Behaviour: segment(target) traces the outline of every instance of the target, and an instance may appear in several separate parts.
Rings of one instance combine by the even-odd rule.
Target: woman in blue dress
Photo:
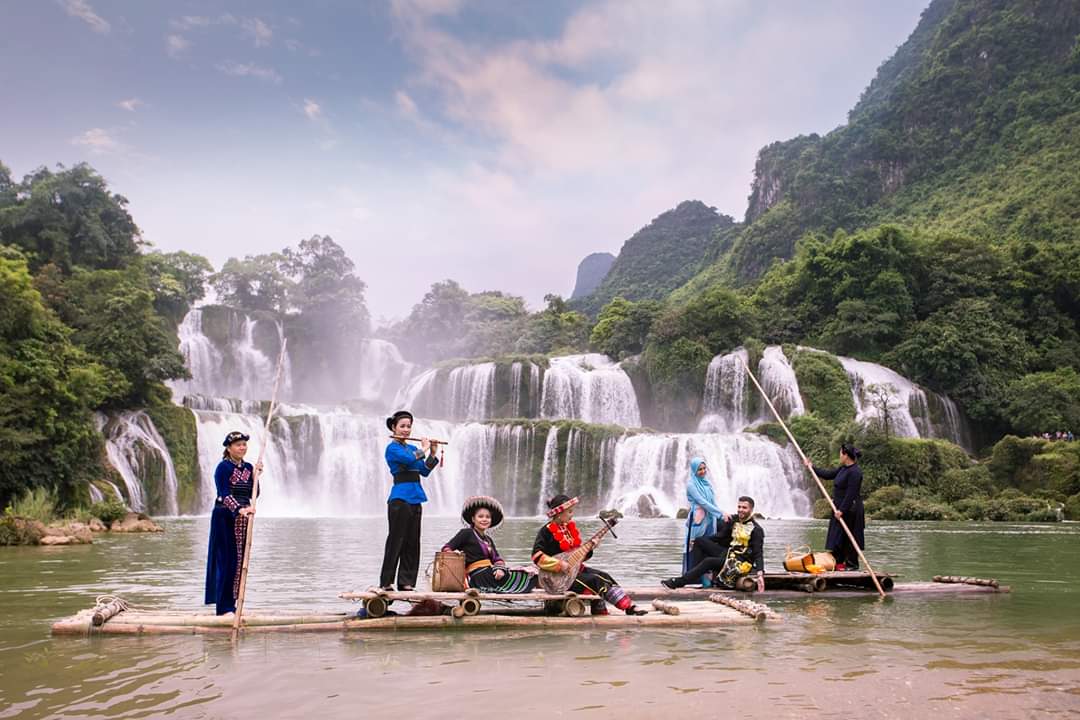
[[[439,463],[436,454],[438,443],[422,437],[420,449],[405,443],[412,431],[413,415],[402,409],[385,420],[395,438],[387,445],[385,458],[393,478],[393,484],[388,500],[388,531],[380,577],[380,586],[387,590],[392,589],[396,573],[398,591],[409,591],[415,589],[419,566],[422,511],[422,503],[428,500],[421,484],[421,477],[427,477]]]
[[[708,470],[705,460],[699,457],[693,457],[690,462],[690,476],[687,486],[687,499],[689,503],[689,509],[686,526],[687,530],[684,548],[683,565],[683,573],[687,572],[693,564],[692,544],[699,537],[711,535],[716,532],[717,521],[722,518],[726,519],[730,516],[716,505],[713,488],[707,476]],[[702,586],[707,587],[711,586],[711,578],[706,575],[701,578]]]
[[[237,431],[229,432],[223,443],[225,450],[221,461],[215,471],[216,498],[211,516],[208,558],[204,602],[215,604],[216,615],[222,615],[235,612],[249,519],[254,513],[251,502],[255,471],[262,473],[261,463],[256,466],[244,461],[249,436]]]

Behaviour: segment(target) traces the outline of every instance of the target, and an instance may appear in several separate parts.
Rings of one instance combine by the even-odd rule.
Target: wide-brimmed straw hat
[[[490,527],[494,527],[500,524],[504,517],[504,513],[500,503],[494,498],[490,496],[472,496],[465,501],[462,511],[461,516],[466,525],[471,525],[476,512],[480,509],[484,508],[488,509],[491,514],[492,521]]]

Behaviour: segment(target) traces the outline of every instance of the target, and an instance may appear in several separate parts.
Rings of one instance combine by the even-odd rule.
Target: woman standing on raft
[[[858,544],[859,549],[865,549],[865,516],[863,502],[860,494],[863,477],[857,460],[861,457],[861,451],[850,444],[843,444],[840,451],[840,468],[828,470],[816,468],[807,458],[805,465],[821,479],[834,479],[832,500],[837,509],[829,524],[825,548],[836,558],[836,571],[859,570],[859,555],[840,523],[840,517],[845,522]]]
[[[405,438],[410,437],[414,418],[410,412],[401,410],[386,419],[387,426],[395,437],[386,448],[385,458],[393,478],[393,485],[388,500],[388,531],[380,577],[380,586],[385,590],[391,590],[396,572],[398,591],[414,590],[419,569],[422,504],[428,499],[421,485],[421,478],[429,475],[439,462],[436,454],[438,443],[422,438],[419,450],[407,444]]]
[[[222,615],[235,612],[249,517],[255,513],[250,506],[255,472],[263,472],[261,463],[255,467],[244,461],[249,436],[237,431],[228,433],[223,443],[225,449],[222,460],[215,470],[215,483],[217,495],[211,517],[208,559],[204,602],[216,604],[216,615]]]
[[[717,521],[731,517],[716,505],[713,487],[707,476],[708,469],[705,460],[699,457],[693,457],[690,462],[690,476],[686,489],[689,508],[686,525],[687,529],[683,561],[683,573],[687,572],[693,564],[692,546],[694,541],[703,536],[710,536],[717,531]],[[701,580],[703,587],[711,587],[711,578],[706,574]]]
[[[501,523],[504,515],[501,505],[494,498],[487,496],[475,496],[466,499],[461,515],[463,521],[469,526],[461,530],[443,546],[442,551],[453,550],[464,555],[469,586],[489,592],[502,593],[529,593],[538,585],[536,576],[524,570],[508,568],[487,531]]]

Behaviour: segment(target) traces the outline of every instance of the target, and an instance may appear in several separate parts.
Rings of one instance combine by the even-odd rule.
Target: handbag
[[[432,565],[431,585],[434,592],[462,592],[465,588],[465,559],[463,554],[452,551],[437,551]]]

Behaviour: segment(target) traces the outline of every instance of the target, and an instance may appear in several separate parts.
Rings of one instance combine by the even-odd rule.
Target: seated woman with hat
[[[461,530],[443,546],[442,551],[456,551],[464,554],[469,586],[486,592],[505,593],[529,593],[538,585],[536,576],[524,570],[506,568],[505,562],[498,552],[494,541],[486,532],[501,523],[504,516],[500,503],[490,496],[473,496],[465,501],[461,516],[468,527]]]

